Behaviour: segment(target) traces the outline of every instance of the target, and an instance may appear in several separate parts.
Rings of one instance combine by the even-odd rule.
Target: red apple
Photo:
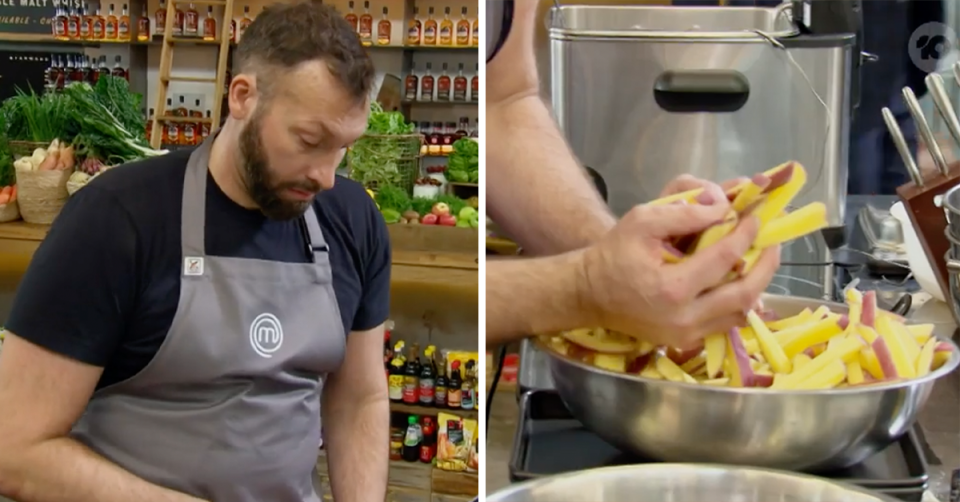
[[[439,217],[444,216],[450,215],[450,208],[446,203],[438,202],[432,207],[431,213]]]
[[[438,224],[438,215],[432,214],[427,214],[423,216],[421,220],[421,224],[428,225],[434,225]]]
[[[439,216],[438,224],[442,226],[455,226],[457,221],[456,217],[449,214]]]

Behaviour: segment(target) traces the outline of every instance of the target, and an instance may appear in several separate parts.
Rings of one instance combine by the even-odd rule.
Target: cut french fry
[[[749,387],[753,386],[753,373],[750,363],[750,359],[743,344],[743,340],[741,337],[737,328],[732,328],[727,335],[726,359],[727,363],[726,372],[729,376],[731,385],[742,387]]]
[[[867,326],[874,328],[875,326],[877,315],[877,310],[876,295],[874,291],[868,291],[862,296],[860,316],[860,323]]]
[[[751,356],[760,353],[761,349],[758,341],[756,338],[748,339],[744,339],[741,337],[743,339],[743,343],[748,355]]]
[[[726,345],[725,336],[721,333],[716,333],[707,336],[705,340],[706,364],[706,373],[710,379],[716,379],[720,373],[725,355]]]
[[[857,332],[864,341],[868,344],[872,344],[879,336],[876,331],[876,330],[870,327],[863,324],[857,325]]]
[[[765,202],[752,213],[759,218],[762,228],[779,216],[790,204],[806,183],[806,173],[803,167],[797,162],[788,162],[765,173],[772,180]],[[780,180],[786,180],[778,187]]]
[[[935,349],[938,342],[936,339],[931,338],[924,345],[920,351],[916,364],[916,373],[917,377],[922,377],[929,373],[932,370]]]
[[[654,365],[646,365],[643,370],[639,374],[639,376],[652,379],[663,380],[664,378],[662,374],[658,371]]]
[[[904,327],[911,333],[918,344],[922,346],[932,337],[934,329],[934,324],[919,324],[917,325],[908,325]]]
[[[718,386],[726,386],[729,382],[729,378],[720,378],[718,379],[713,379],[705,380],[701,382],[703,385]]]
[[[885,378],[884,374],[876,355],[872,348],[868,347],[864,347],[859,353],[858,361],[860,362],[861,368],[865,370],[876,380],[881,380]]]
[[[934,351],[933,361],[931,367],[931,371],[937,370],[947,362],[951,358],[951,353],[947,351]]]
[[[805,354],[799,354],[793,357],[792,363],[794,371],[798,370],[808,363],[812,361],[811,357]]]
[[[693,203],[699,195],[703,192],[703,188],[697,188],[689,191],[678,193],[648,202],[647,205],[655,206],[662,205],[667,205],[681,201]]]
[[[919,356],[922,345],[918,344],[912,334],[903,324],[893,321],[883,320],[880,324],[889,324],[896,336],[897,336],[901,339],[906,357],[910,361],[915,363]]]
[[[696,379],[685,372],[671,360],[667,356],[658,355],[655,359],[655,366],[658,372],[667,380],[676,382],[697,383]]]
[[[846,377],[848,384],[855,385],[863,383],[865,379],[862,368],[858,359],[855,359],[847,363],[846,368]]]
[[[788,389],[819,372],[835,361],[843,361],[844,358],[856,353],[864,346],[860,340],[847,338],[837,345],[834,350],[826,351],[801,368],[779,380],[774,385],[775,388],[781,388]]]
[[[779,373],[790,373],[792,370],[792,365],[789,358],[784,352],[777,340],[764,323],[755,312],[751,310],[747,314],[747,320],[757,337],[761,352],[774,370]]]
[[[688,360],[679,366],[685,372],[692,375],[700,368],[705,365],[706,361],[706,354],[700,354]]]
[[[652,344],[648,342],[640,340],[636,347],[638,355],[646,355],[654,351],[656,347]]]
[[[625,354],[610,354],[598,353],[594,355],[593,364],[597,367],[611,371],[620,372],[622,373],[626,371],[627,363]]]
[[[777,332],[787,329],[805,324],[814,320],[813,317],[813,312],[809,309],[805,309],[796,315],[767,323],[767,327],[772,331]]]
[[[752,178],[750,182],[746,183],[743,187],[737,194],[732,204],[733,210],[739,214],[743,212],[757,201],[771,182],[770,178],[762,174],[758,174]]]
[[[608,332],[602,328],[597,328],[593,329],[578,329],[565,332],[563,335],[567,340],[578,345],[601,353],[611,353],[626,354],[634,351],[636,344],[632,339],[623,335],[618,335]]]
[[[911,358],[907,348],[905,346],[904,340],[898,333],[891,318],[881,316],[876,319],[877,327],[877,332],[886,345],[899,378],[912,378],[916,377],[916,370],[915,368],[916,358]],[[877,354],[883,364],[882,355],[878,352]],[[867,304],[865,295],[865,305]]]
[[[777,334],[777,339],[781,346],[784,353],[787,357],[793,357],[807,349],[819,344],[828,342],[832,338],[842,333],[846,325],[844,317],[830,317],[813,324],[792,329],[790,332],[782,331]]]
[[[701,251],[706,248],[713,245],[725,237],[735,229],[739,220],[736,212],[732,211],[727,215],[723,221],[704,230],[694,246],[694,254]]]
[[[796,383],[792,384],[791,389],[800,390],[805,390],[828,389],[836,387],[846,379],[846,366],[839,360],[834,360],[827,364],[824,368],[813,375]]]
[[[825,205],[820,202],[813,202],[782,217],[773,220],[762,226],[760,231],[753,243],[752,248],[762,249],[791,241],[810,234],[826,227],[827,223],[827,214]]]

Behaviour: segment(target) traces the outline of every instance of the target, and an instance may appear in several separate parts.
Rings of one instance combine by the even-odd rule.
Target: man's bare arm
[[[325,381],[321,410],[323,421],[325,447],[328,454],[329,475],[334,499],[343,502],[363,502],[383,500],[386,494],[388,463],[388,451],[384,446],[389,440],[389,405],[386,380],[383,373],[382,353],[384,330],[382,325],[371,330],[349,333],[346,354],[342,367]]]
[[[491,218],[529,253],[539,255],[555,254],[581,248],[593,243],[616,224],[616,219],[602,199],[587,174],[569,147],[545,102],[540,98],[534,42],[537,1],[515,2],[515,20],[510,34],[500,53],[486,66],[486,157],[487,209]]]
[[[20,338],[8,331],[0,359],[0,430],[0,495],[22,502],[195,502],[199,499],[151,484],[113,464],[68,436],[73,425],[83,412],[102,372],[101,368],[82,363],[54,353]]]
[[[591,310],[587,308],[581,298],[584,290],[583,251],[579,250],[549,257],[488,260],[486,270],[486,345],[492,347],[520,340],[531,335],[549,333],[577,326],[593,326],[595,320]]]

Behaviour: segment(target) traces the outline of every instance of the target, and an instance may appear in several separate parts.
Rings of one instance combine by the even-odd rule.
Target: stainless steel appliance
[[[827,205],[831,226],[838,230],[843,224],[854,60],[859,60],[854,27],[842,33],[820,33],[794,20],[789,3],[776,8],[619,6],[562,6],[552,9],[550,24],[552,102],[560,125],[578,157],[604,179],[612,209],[621,215],[634,205],[652,200],[669,180],[683,172],[718,181],[734,177],[752,175],[788,160],[799,160],[808,171],[809,181],[797,204],[820,200]],[[831,248],[842,243],[842,232],[825,233]]]

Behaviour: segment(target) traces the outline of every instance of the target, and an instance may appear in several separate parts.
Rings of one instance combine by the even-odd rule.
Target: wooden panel
[[[471,254],[459,253],[440,252],[423,250],[411,251],[400,249],[392,249],[392,263],[396,265],[406,265],[428,267],[447,268],[464,269],[476,271],[478,269],[479,261],[476,252]]]
[[[446,471],[439,469],[432,469],[432,491],[436,494],[441,494],[472,497],[476,497],[478,493],[479,480],[476,473],[459,472]]]
[[[459,289],[464,288],[476,290],[479,286],[478,274],[476,270],[422,266],[402,265],[393,264],[391,277],[393,284],[404,283],[421,284],[425,282],[446,284]]]
[[[424,251],[442,253],[459,253],[476,256],[479,251],[479,241],[480,229],[473,229],[427,225],[392,224],[388,226],[388,230],[394,251],[400,250],[407,251]]]
[[[386,502],[431,502],[431,495],[429,491],[417,490],[411,490],[389,486],[388,485],[386,500]]]
[[[403,413],[420,415],[435,416],[441,413],[448,413],[474,420],[478,419],[478,410],[468,410],[444,408],[427,407],[400,403],[391,402],[390,407],[391,411]]]
[[[388,486],[420,491],[429,492],[431,488],[431,471],[436,470],[430,465],[417,462],[391,461],[389,466],[388,479]]]
[[[431,502],[471,502],[475,497],[460,496],[441,494],[434,493],[431,498]]]
[[[16,221],[7,223],[0,223],[0,240],[22,240],[39,242],[45,238],[49,225],[39,225],[27,223],[23,221]]]

